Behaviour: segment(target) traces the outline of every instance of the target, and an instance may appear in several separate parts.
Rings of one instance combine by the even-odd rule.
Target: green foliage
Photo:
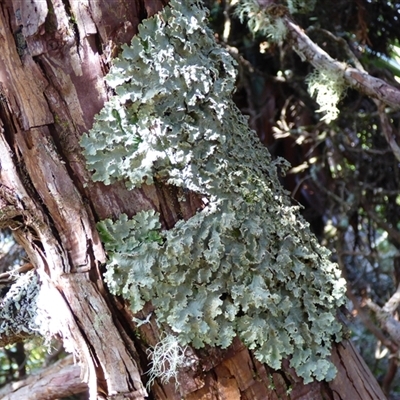
[[[25,373],[32,374],[44,367],[49,358],[50,348],[59,347],[59,343],[53,339],[51,346],[39,336],[34,336],[23,342],[19,342],[15,344],[6,346],[0,349],[0,387],[1,387],[10,382],[19,380]],[[65,354],[56,349],[55,351],[61,355],[56,358],[62,358]]]
[[[128,299],[134,312],[140,310],[146,301],[151,301],[156,309],[158,321],[168,325],[177,335],[180,343],[201,347],[207,344],[228,347],[237,334],[259,359],[274,368],[279,368],[283,357],[293,356],[292,364],[307,383],[315,379],[332,379],[336,368],[328,361],[332,339],[340,340],[340,325],[335,319],[336,308],[343,303],[344,283],[336,266],[329,261],[329,253],[320,246],[280,185],[276,169],[287,165],[281,160],[273,161],[232,101],[236,75],[234,62],[225,50],[217,46],[212,33],[206,26],[206,14],[200,2],[181,2],[174,0],[163,11],[141,25],[130,46],[125,47],[106,78],[116,93],[97,117],[93,129],[81,140],[89,168],[95,170],[94,179],[109,183],[115,180],[124,180],[130,189],[153,181],[154,175],[166,182],[204,195],[204,208],[187,221],[178,221],[172,230],[162,231],[157,214],[152,211],[142,211],[130,220],[123,214],[118,221],[104,220],[97,225],[109,256],[106,279],[111,291]]]

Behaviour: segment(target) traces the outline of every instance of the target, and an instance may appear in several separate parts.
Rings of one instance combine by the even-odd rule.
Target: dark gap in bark
[[[14,133],[17,129],[12,119],[10,114],[7,109],[8,100],[4,93],[3,86],[0,82],[0,119],[4,129],[3,134],[11,150],[15,149],[15,144]],[[15,152],[13,151],[12,157],[15,159]]]
[[[94,47],[92,47],[93,51],[97,50],[98,54],[101,55],[103,54],[103,44],[101,38],[101,37],[98,32],[94,35],[92,35],[88,38],[92,39],[93,36],[94,42]],[[91,43],[91,42],[92,41],[88,42]]]
[[[21,9],[19,8],[14,8],[19,6],[14,3],[16,2],[11,2],[11,4],[9,4],[5,5],[4,15],[6,19],[8,27],[9,26],[10,26],[12,31],[14,31],[18,29],[18,27],[22,26]]]
[[[70,25],[74,33],[77,48],[77,52],[79,56],[80,37],[78,27],[76,22],[76,18],[72,11],[71,5],[69,0],[62,0],[63,5],[64,3],[66,14],[68,15],[69,19]]]
[[[162,228],[168,230],[173,228],[178,219],[174,209],[174,205],[170,206],[168,200],[169,194],[165,192],[165,188],[163,184],[159,181],[154,178],[154,185],[156,189],[158,197],[161,201],[160,202],[160,221],[162,225]]]
[[[56,128],[55,123],[48,125],[49,132],[52,139],[58,155],[61,161],[65,167],[67,171],[68,175],[82,197],[85,192],[84,188],[81,181],[75,174],[70,164],[70,161],[64,151],[65,146],[61,142],[60,135]]]

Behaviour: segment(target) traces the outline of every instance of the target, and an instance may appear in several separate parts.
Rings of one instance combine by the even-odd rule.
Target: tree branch
[[[396,227],[395,227],[390,223],[383,220],[383,218],[379,217],[375,211],[374,211],[372,206],[366,202],[363,202],[362,205],[364,209],[367,213],[370,218],[376,223],[378,227],[386,231],[388,234],[393,243],[397,245],[400,245],[400,234]]]
[[[331,71],[343,77],[348,86],[366,95],[379,100],[393,109],[400,110],[400,90],[380,79],[372,76],[365,72],[355,68],[351,67],[345,63],[335,60],[326,52],[309,38],[301,28],[291,20],[289,16],[284,16],[282,19],[287,28],[288,38],[293,48],[299,55],[303,61],[307,61],[316,68]]]
[[[24,380],[11,383],[0,389],[0,398],[4,400],[24,400],[47,399],[52,399],[65,397],[84,392],[88,389],[87,383],[82,382],[80,375],[80,366],[74,365],[72,355],[67,357],[31,376]]]

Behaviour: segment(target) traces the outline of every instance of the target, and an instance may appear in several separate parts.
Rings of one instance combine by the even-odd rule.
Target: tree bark
[[[73,357],[69,356],[61,360],[42,370],[38,373],[16,383],[11,383],[0,389],[0,395],[3,400],[21,400],[52,399],[69,396],[87,391],[87,385],[80,379],[80,369],[78,365],[74,365]]]
[[[0,190],[0,225],[11,227],[18,242],[22,244],[41,281],[41,289],[49,296],[42,306],[54,320],[52,333],[61,335],[67,349],[75,354],[81,365],[81,379],[88,383],[90,398],[145,398],[148,364],[147,349],[157,343],[161,335],[153,319],[139,327],[134,323],[127,305],[120,299],[110,295],[103,283],[102,276],[106,256],[95,227],[97,220],[115,218],[124,213],[130,217],[142,210],[154,209],[160,213],[164,229],[172,228],[177,220],[190,218],[203,203],[195,194],[188,193],[185,208],[176,200],[180,194],[177,189],[158,183],[130,191],[120,182],[109,186],[91,181],[79,144],[80,136],[91,128],[94,116],[111,94],[103,81],[111,60],[122,43],[128,43],[137,30],[140,21],[156,13],[165,5],[163,0],[137,0],[133,2],[93,0],[9,1],[0,2],[0,37],[2,49],[0,67]],[[226,350],[211,348],[191,352],[200,366],[194,370],[189,367],[178,376],[179,388],[175,389],[175,383],[164,384],[156,382],[148,396],[157,399],[353,399],[385,399],[373,376],[347,340],[333,347],[332,359],[338,369],[337,377],[331,383],[319,382],[305,385],[285,360],[279,372],[260,364],[238,339]],[[144,320],[152,310],[150,303],[137,317]]]

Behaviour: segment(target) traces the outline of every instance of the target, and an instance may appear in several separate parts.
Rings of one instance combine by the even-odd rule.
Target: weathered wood
[[[69,396],[87,391],[87,385],[81,379],[79,366],[74,363],[72,356],[69,356],[45,368],[23,380],[9,384],[0,389],[0,397],[4,400],[24,400],[51,399]]]
[[[350,341],[346,340],[334,346],[331,358],[338,369],[338,373],[335,379],[329,385],[334,395],[334,399],[349,400],[356,398],[363,399],[369,399],[384,400],[386,398],[371,372],[363,360]]]
[[[84,378],[89,383],[92,399],[97,391],[117,396],[121,394],[141,398],[146,392],[142,385],[134,357],[126,348],[134,349],[133,344],[125,345],[111,318],[112,314],[105,300],[98,267],[105,261],[104,252],[96,232],[92,208],[83,201],[85,183],[90,180],[85,168],[78,141],[81,134],[90,127],[94,115],[101,107],[107,95],[103,81],[105,61],[101,55],[103,51],[101,42],[98,49],[91,37],[95,33],[86,13],[80,22],[89,24],[84,36],[77,35],[71,23],[68,7],[60,1],[53,1],[49,7],[35,8],[33,2],[29,7],[17,2],[2,4],[0,19],[0,31],[4,44],[0,68],[3,78],[3,93],[2,114],[5,127],[2,153],[7,155],[8,170],[2,160],[2,183],[22,200],[18,207],[23,210],[24,226],[16,235],[24,246],[43,280],[48,276],[48,285],[57,287],[69,304],[76,323],[63,325],[62,337],[76,342],[75,351],[83,367]],[[107,18],[109,25],[101,25],[110,42],[114,33],[118,40],[129,41],[134,31],[124,36],[117,32],[128,21],[126,4],[113,4],[112,18]],[[98,192],[110,190],[98,184],[91,194],[95,198],[106,198],[103,214],[120,214],[119,208],[110,201],[113,197],[116,203],[123,203],[124,196],[115,195],[108,198]],[[99,22],[112,5],[105,2],[92,5]],[[24,43],[14,41],[13,31],[20,35],[19,24],[23,26]],[[99,335],[94,335],[96,323],[100,324]],[[132,205],[132,197],[125,195],[126,203]],[[135,7],[129,7],[130,15],[135,12]],[[122,185],[115,192],[122,191]],[[8,14],[15,18],[7,19]]]

